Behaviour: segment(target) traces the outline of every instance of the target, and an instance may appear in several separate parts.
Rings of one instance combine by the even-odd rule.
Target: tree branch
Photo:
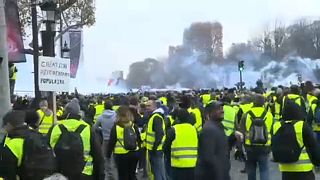
[[[55,41],[59,40],[66,32],[73,28],[76,28],[84,26],[86,23],[84,22],[79,23],[74,25],[69,26],[58,34],[59,35],[55,37]]]

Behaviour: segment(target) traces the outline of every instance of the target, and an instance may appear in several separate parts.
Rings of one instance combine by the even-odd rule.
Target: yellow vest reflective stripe
[[[280,104],[277,102],[276,101],[274,105],[275,107],[275,112],[274,117],[275,121],[279,121],[280,120],[282,116],[281,113]]]
[[[91,155],[90,156],[91,146],[90,141],[91,137],[91,133],[90,126],[85,122],[81,120],[69,119],[60,121],[59,120],[59,124],[63,124],[68,130],[69,131],[73,132],[82,124],[86,126],[81,133],[81,137],[84,150],[84,154],[85,166],[82,172],[84,174],[91,176],[93,172],[93,159]],[[52,148],[54,148],[58,141],[60,137],[61,133],[61,131],[58,125],[55,125],[53,129],[50,138],[50,144]]]
[[[236,114],[236,110],[232,107],[228,105],[224,105],[223,107],[224,111],[224,121],[223,119],[222,123],[224,127],[224,130],[226,135],[229,136],[235,131],[235,124]]]
[[[38,123],[42,123],[39,126],[39,132],[42,134],[47,134],[49,130],[54,124],[54,118],[52,113],[50,116],[46,116],[44,112],[41,110],[39,110],[37,111],[40,117],[40,122]]]
[[[96,112],[94,118],[94,123],[101,114],[102,116],[102,114],[104,110],[104,105],[103,104],[99,104],[95,106]]]
[[[306,147],[304,147],[299,157],[299,159],[297,162],[284,164],[285,163],[280,163],[279,166],[280,171],[283,172],[305,172],[312,171],[313,167],[313,165],[310,160],[308,153],[306,151]],[[304,146],[303,137],[303,126],[304,122],[303,121],[299,121],[294,124],[295,134],[296,132],[296,137],[300,147],[302,147]],[[276,122],[273,127],[274,133],[274,134],[278,131],[281,126],[281,124],[280,122]]]
[[[189,108],[188,111],[189,113],[193,113],[195,115],[195,119],[196,121],[194,125],[195,129],[196,127],[197,132],[200,132],[202,129],[202,121],[201,110],[200,112],[199,108]]]
[[[181,168],[192,168],[196,166],[197,157],[198,153],[197,151],[198,147],[198,138],[196,129],[191,125],[187,123],[183,123],[185,124],[178,124],[174,126],[173,127],[175,131],[175,138],[172,143],[171,148],[171,165],[172,167]]]
[[[114,151],[114,154],[125,154],[129,152],[128,150],[124,149],[124,128],[118,125],[116,125],[117,140]],[[129,126],[132,126],[132,122],[131,125]],[[138,146],[137,149],[135,150],[138,150]]]
[[[17,167],[21,167],[20,166],[22,162],[23,155],[23,151],[24,139],[20,138],[12,138],[12,139],[8,137],[6,137],[5,140],[5,146],[7,146],[17,159],[18,161]]]
[[[165,133],[165,124],[164,120],[162,116],[156,113],[154,114],[153,114],[149,120],[147,127],[146,136],[146,146],[147,150],[153,150],[153,146],[155,141],[155,131],[154,133],[152,126],[153,128],[153,122],[155,117],[158,117],[162,119],[162,128]],[[161,142],[157,148],[157,150],[162,150],[163,144],[165,139],[165,135],[164,135]]]
[[[141,132],[140,134],[142,142],[142,146],[141,144],[142,147],[146,147],[146,132]]]
[[[266,144],[254,144],[254,145],[263,146],[270,146],[271,144],[271,130],[273,123],[273,117],[271,113],[269,112],[267,112],[265,118],[265,122],[264,120],[268,133],[268,140]],[[245,140],[245,144],[249,146],[253,145],[251,142],[250,135],[250,130],[252,123],[251,117],[249,113],[247,113],[246,121],[245,123],[246,127]],[[265,110],[265,108],[263,107],[253,107],[251,110],[256,117],[260,117],[263,113]]]
[[[248,112],[252,107],[253,105],[253,103],[249,103],[247,104],[241,104],[239,105],[241,110],[242,110],[243,114],[244,113]]]
[[[173,125],[174,121],[175,121],[171,115],[168,116],[168,117],[171,127]]]

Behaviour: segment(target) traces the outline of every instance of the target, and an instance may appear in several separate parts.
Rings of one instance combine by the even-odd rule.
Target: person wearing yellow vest
[[[92,179],[103,180],[104,176],[103,159],[101,151],[101,146],[98,138],[95,133],[91,129],[90,125],[81,119],[79,103],[77,99],[72,99],[65,107],[65,114],[67,114],[67,118],[58,122],[59,124],[55,125],[48,133],[48,137],[50,145],[54,150],[58,161],[58,168],[60,173],[64,175],[71,180],[83,180]],[[70,157],[61,157],[58,152],[60,152],[58,148],[61,148],[57,145],[62,144],[61,137],[67,135],[62,133],[67,131],[79,134],[80,138],[79,143],[82,143],[78,146],[82,147],[83,152],[83,156],[76,157],[77,159],[70,160]],[[74,175],[73,169],[75,166],[79,167],[79,163],[72,165],[69,164],[75,161],[81,161],[81,171]],[[62,142],[65,144],[73,142],[70,141],[66,142]],[[65,164],[71,165],[69,167],[65,167]],[[72,175],[68,175],[72,173]]]
[[[305,100],[301,95],[300,87],[296,85],[292,85],[290,88],[290,93],[283,97],[282,108],[283,110],[285,107],[285,103],[287,99],[288,99],[293,101],[303,109],[305,113],[305,117],[307,113],[307,109]]]
[[[167,132],[166,139],[163,146],[166,157],[170,157],[171,161],[171,172],[170,177],[175,180],[194,180],[195,176],[194,172],[196,164],[197,159],[198,139],[198,134],[194,126],[190,124],[190,119],[191,119],[190,115],[188,111],[184,109],[180,109],[177,114],[177,118],[179,123],[170,128]]]
[[[120,106],[117,112],[117,118],[116,122],[113,127],[110,134],[109,147],[107,151],[107,158],[110,163],[111,154],[114,154],[116,164],[118,172],[119,180],[136,180],[135,173],[139,157],[138,155],[138,151],[141,145],[141,140],[139,131],[138,127],[134,123],[134,119],[133,115],[130,110],[128,106]],[[135,142],[131,142],[136,144],[136,148],[133,150],[129,150],[125,148],[125,128],[132,128],[135,133]]]
[[[159,108],[157,110],[157,105],[155,100],[149,100],[146,105],[146,109],[151,115],[148,122],[147,126],[146,135],[146,145],[148,156],[150,161],[151,171],[154,177],[154,180],[165,180],[166,178],[165,173],[164,158],[163,149],[163,145],[165,138],[165,130],[166,132],[165,126],[164,113],[163,109]]]
[[[18,71],[14,63],[10,63],[8,64],[9,70],[9,75],[10,91],[10,96],[11,98],[14,94],[15,84],[17,77],[17,73]]]
[[[205,180],[209,179],[220,180],[230,180],[230,176],[229,172],[231,167],[229,150],[236,140],[241,142],[243,138],[242,133],[236,131],[234,135],[228,137],[225,135],[224,128],[222,122],[224,115],[223,107],[222,103],[217,101],[211,103],[206,106],[205,110],[205,114],[206,120],[202,131],[199,135],[198,140],[198,156],[197,163],[195,171],[195,175],[197,180]]]
[[[210,93],[207,93],[200,96],[200,97],[202,101],[203,107],[204,107],[208,104],[210,104],[208,103],[212,100],[211,95]]]
[[[51,111],[48,107],[48,102],[46,100],[42,100],[39,105],[40,109],[38,110],[37,111],[40,117],[39,128],[39,132],[42,134],[46,135],[51,127],[53,126],[55,122],[54,123],[54,118],[52,110]]]
[[[95,123],[98,117],[101,116],[102,112],[103,114],[104,109],[104,105],[101,99],[99,99],[97,105],[95,105],[95,110],[94,123]]]
[[[296,138],[299,145],[302,149],[301,153],[297,162],[291,163],[279,163],[279,169],[282,174],[282,180],[315,180],[315,176],[313,172],[313,166],[320,166],[320,149],[313,134],[311,127],[303,121],[304,115],[304,111],[296,103],[292,102],[287,102],[285,107],[283,110],[283,117],[282,122],[276,122],[273,126],[273,134],[274,136],[283,125],[285,123],[294,122],[294,129]]]
[[[235,132],[236,128],[237,117],[236,110],[233,106],[229,105],[231,104],[231,98],[227,97],[223,97],[222,101],[225,103],[223,107],[224,111],[224,118],[222,122],[226,136],[229,136]]]
[[[260,173],[260,180],[269,180],[269,168],[268,159],[271,148],[271,131],[273,123],[273,117],[270,111],[269,111],[264,107],[265,101],[264,97],[261,95],[254,95],[254,105],[247,113],[243,115],[243,119],[241,121],[241,130],[245,135],[245,141],[244,143],[247,154],[246,169],[248,177],[248,180],[256,180],[256,170],[258,164]]]
[[[26,169],[23,167],[29,167],[24,160],[26,154],[26,150],[29,150],[25,143],[27,136],[33,133],[38,133],[27,126],[24,122],[26,115],[24,111],[18,110],[14,110],[9,112],[4,116],[3,121],[3,127],[7,134],[6,135],[1,143],[0,152],[0,177],[6,180],[15,180],[18,178],[24,180],[32,180],[30,179],[38,180],[42,179],[52,174],[46,172],[26,172]],[[51,173],[55,173],[54,172],[53,168]]]

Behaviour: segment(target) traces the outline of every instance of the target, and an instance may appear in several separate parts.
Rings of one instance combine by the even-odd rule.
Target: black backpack
[[[54,149],[57,157],[58,168],[58,172],[68,177],[70,177],[75,176],[81,174],[85,165],[84,156],[84,151],[82,139],[80,134],[86,127],[86,125],[81,125],[73,132],[68,131],[68,130],[64,125],[60,124],[59,127],[61,131],[61,134],[59,139]]]
[[[271,148],[273,156],[275,162],[284,163],[293,163],[298,161],[302,150],[305,147],[300,147],[296,137],[296,133],[294,128],[294,124],[298,121],[289,121],[285,122],[281,122],[281,126],[278,130],[272,137],[272,141]]]
[[[251,117],[252,124],[249,130],[249,139],[251,140],[251,144],[254,145],[263,145],[267,143],[268,139],[268,131],[265,122],[266,118],[267,110],[264,110],[264,111],[260,117],[256,117],[252,111],[248,111],[248,113]]]
[[[125,127],[124,128],[124,132],[123,145],[119,140],[119,142],[123,147],[125,149],[129,151],[133,151],[137,149],[137,136],[135,131],[133,125]]]
[[[24,142],[24,154],[22,160],[22,164],[20,168],[20,173],[24,176],[24,180],[25,179],[41,180],[51,175],[56,172],[57,168],[56,159],[53,149],[49,146],[47,139],[47,137],[35,131],[30,131],[27,135]]]

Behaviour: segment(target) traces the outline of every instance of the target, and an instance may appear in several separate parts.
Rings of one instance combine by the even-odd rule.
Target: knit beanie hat
[[[73,99],[66,105],[64,109],[66,114],[75,115],[80,115],[80,108],[79,101],[75,98]]]

